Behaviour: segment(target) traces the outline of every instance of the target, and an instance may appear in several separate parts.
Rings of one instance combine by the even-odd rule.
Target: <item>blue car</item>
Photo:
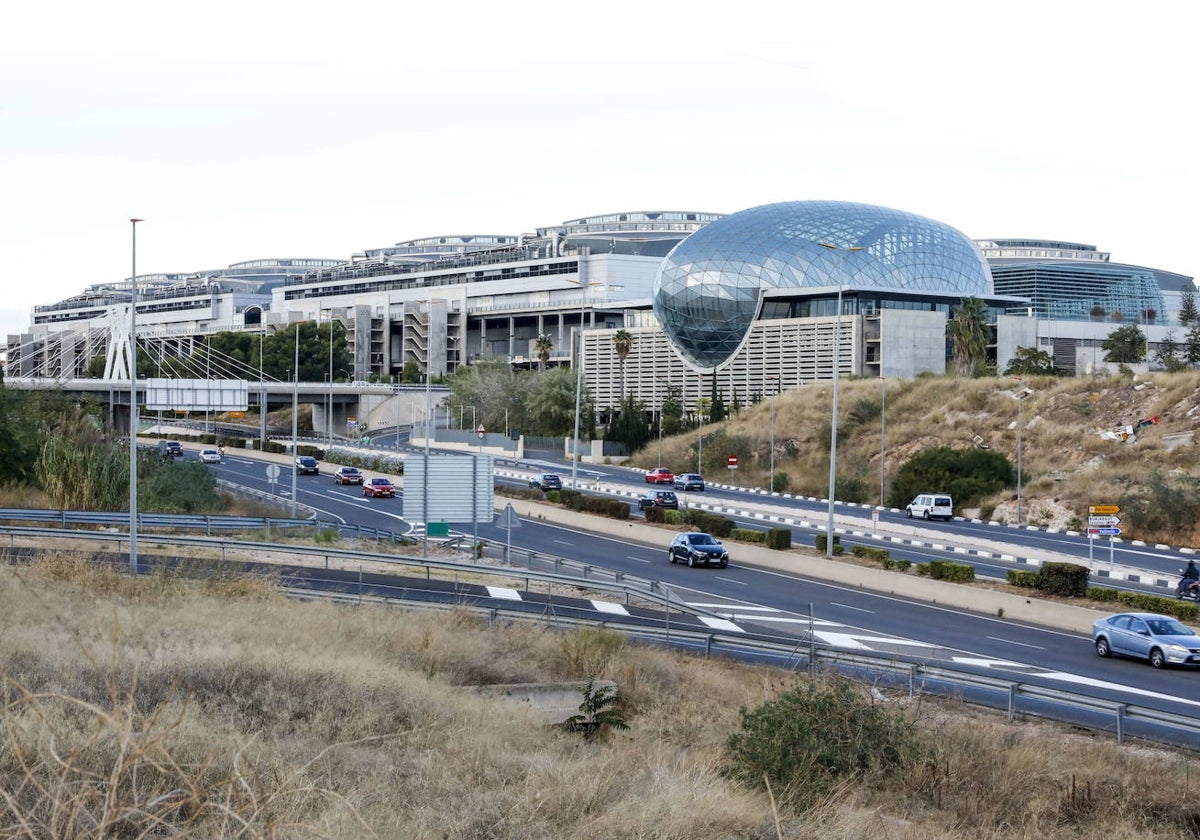
[[[1150,613],[1119,613],[1097,620],[1093,626],[1093,643],[1098,656],[1107,657],[1117,654],[1148,660],[1153,667],[1162,668],[1168,665],[1183,665],[1200,664],[1200,637],[1172,616]]]

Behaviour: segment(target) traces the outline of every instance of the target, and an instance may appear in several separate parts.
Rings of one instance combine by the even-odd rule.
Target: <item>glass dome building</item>
[[[720,218],[690,235],[666,256],[655,278],[654,310],[671,342],[687,362],[700,371],[713,371],[736,355],[759,313],[765,296],[773,290],[809,290],[808,294],[835,293],[838,288],[884,290],[902,293],[985,297],[993,292],[989,267],[975,243],[953,227],[924,217],[879,206],[837,201],[794,201],[760,206]]]

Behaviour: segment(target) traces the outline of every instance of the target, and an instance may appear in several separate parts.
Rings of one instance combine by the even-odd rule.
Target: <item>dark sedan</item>
[[[676,535],[668,548],[670,563],[684,562],[689,566],[717,564],[722,569],[728,565],[729,555],[723,544],[709,534],[702,532],[687,532]]]

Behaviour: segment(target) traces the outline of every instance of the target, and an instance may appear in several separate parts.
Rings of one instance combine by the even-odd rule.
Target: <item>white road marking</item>
[[[841,607],[847,609],[872,614],[876,612],[870,609],[860,608],[849,605],[836,602],[831,602],[831,606]]]
[[[613,614],[626,616],[630,615],[627,609],[622,605],[611,602],[592,600],[591,602],[597,611]]]
[[[712,628],[732,632],[744,632],[744,630],[730,621],[723,619],[716,619],[703,616],[698,616],[701,622]]]
[[[714,576],[719,580],[721,580],[728,583],[732,583],[737,585],[748,586],[748,583],[744,581],[731,579],[723,576]]]
[[[520,601],[522,598],[521,593],[517,590],[505,587],[486,586],[487,591],[491,597]]]
[[[987,636],[988,639],[1004,643],[1039,650],[1045,650],[1046,648],[1042,646],[1034,645],[1015,641],[992,636]]]

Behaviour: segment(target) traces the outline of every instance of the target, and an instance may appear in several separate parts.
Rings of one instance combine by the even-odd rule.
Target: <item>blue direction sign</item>
[[[1089,534],[1093,534],[1101,536],[1117,536],[1122,533],[1121,529],[1116,527],[1102,527],[1098,528],[1089,528],[1088,530]]]

